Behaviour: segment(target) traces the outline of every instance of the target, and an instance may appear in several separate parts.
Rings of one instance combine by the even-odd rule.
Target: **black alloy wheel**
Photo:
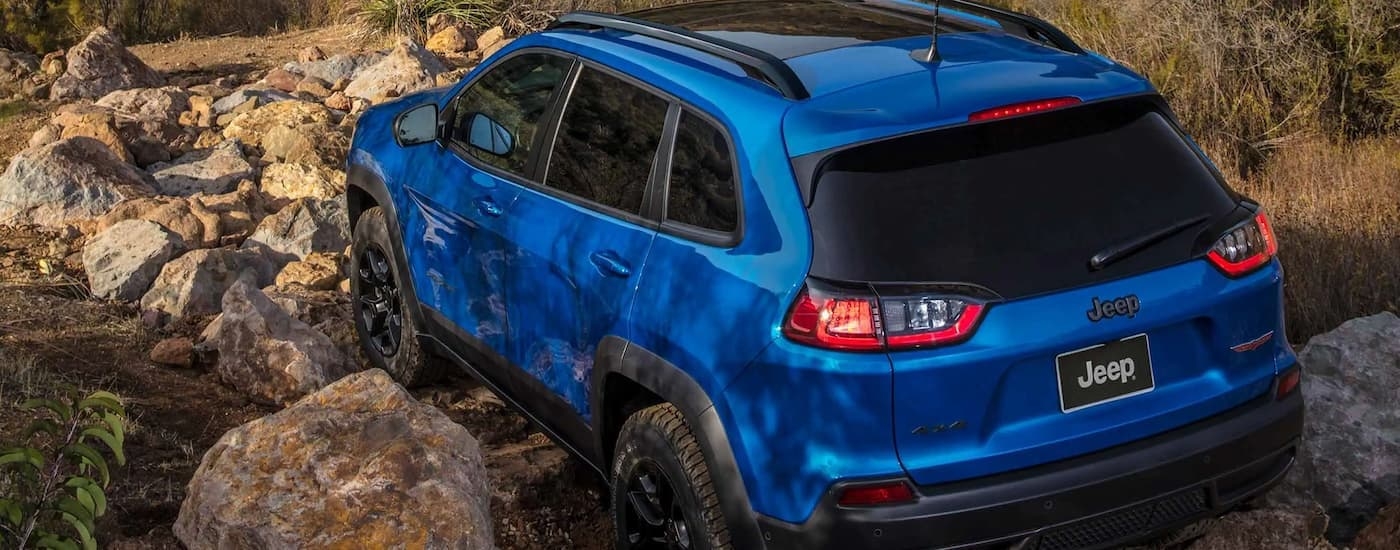
[[[399,351],[403,330],[403,316],[399,289],[390,266],[388,257],[379,246],[372,244],[365,248],[359,259],[357,273],[359,288],[360,315],[371,345],[379,354],[386,358],[394,356]]]
[[[670,479],[653,460],[641,460],[632,472],[627,484],[626,539],[631,550],[661,549],[672,550],[688,550],[694,547],[681,502]]]

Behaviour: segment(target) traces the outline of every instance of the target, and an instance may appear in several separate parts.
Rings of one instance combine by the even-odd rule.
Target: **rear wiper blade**
[[[1135,253],[1173,235],[1210,219],[1209,215],[1201,215],[1175,224],[1123,243],[1112,245],[1095,254],[1089,261],[1090,268],[1094,271],[1102,270],[1111,264]]]

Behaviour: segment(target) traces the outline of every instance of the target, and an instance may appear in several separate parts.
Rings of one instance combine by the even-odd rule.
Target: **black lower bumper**
[[[1218,515],[1274,486],[1292,465],[1302,429],[1304,407],[1300,391],[1281,401],[1274,401],[1271,394],[1226,413],[1158,436],[1082,457],[985,478],[919,488],[919,499],[912,504],[873,508],[842,508],[835,503],[839,485],[828,492],[807,523],[796,525],[760,516],[759,523],[768,548],[1011,548],[1041,550],[1105,548],[1167,531],[1208,516]]]

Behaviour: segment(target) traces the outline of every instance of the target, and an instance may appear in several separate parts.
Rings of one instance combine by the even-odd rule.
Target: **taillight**
[[[842,489],[838,498],[839,506],[860,507],[875,506],[911,502],[915,499],[915,495],[907,483],[902,481],[895,481],[871,485],[853,486]]]
[[[863,351],[907,349],[938,346],[962,342],[970,337],[985,311],[986,304],[966,297],[935,295],[921,295],[878,297],[868,292],[846,290],[810,282],[799,295],[783,326],[783,332],[789,339],[817,347],[840,350]]]
[[[969,117],[969,122],[981,122],[1006,118],[1048,111],[1077,105],[1081,103],[1080,99],[1073,97],[1058,98],[1039,100],[1008,105],[972,113]]]
[[[1292,394],[1299,387],[1301,376],[1301,368],[1295,367],[1280,376],[1276,392],[1276,400],[1282,400]]]
[[[1207,255],[1212,264],[1231,277],[1240,277],[1253,271],[1268,263],[1277,254],[1278,244],[1266,214],[1261,210],[1251,219],[1233,228],[1218,240]]]

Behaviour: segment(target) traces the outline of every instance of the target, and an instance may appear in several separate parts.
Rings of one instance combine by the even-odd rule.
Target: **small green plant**
[[[125,412],[120,398],[110,392],[98,391],[84,397],[76,393],[63,399],[29,399],[19,409],[33,412],[37,416],[23,432],[20,445],[0,451],[0,496],[0,533],[0,547],[21,549],[96,550],[95,523],[107,511],[106,489],[110,482],[110,470],[104,455],[93,446],[97,441],[104,445],[119,465],[126,464],[123,451]]]

